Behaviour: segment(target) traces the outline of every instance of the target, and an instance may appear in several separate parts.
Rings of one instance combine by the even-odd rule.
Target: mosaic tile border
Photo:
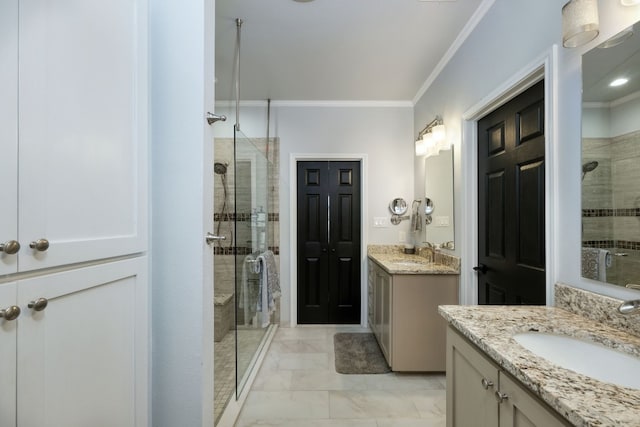
[[[582,217],[635,217],[640,216],[640,208],[621,208],[617,209],[582,209]]]
[[[214,255],[251,255],[254,251],[249,247],[226,247],[214,246]],[[280,250],[279,246],[271,246],[267,248],[274,253],[275,256],[280,254],[279,250]]]
[[[635,250],[640,250],[640,242],[633,241],[619,240],[587,240],[582,242],[582,246],[585,247],[605,249],[610,248],[624,249]]]
[[[229,214],[214,213],[214,222],[227,221],[250,222],[252,218],[251,219],[252,213],[227,213]],[[279,221],[279,213],[268,213],[268,221]]]

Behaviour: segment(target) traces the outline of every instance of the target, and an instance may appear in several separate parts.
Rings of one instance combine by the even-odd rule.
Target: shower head
[[[596,161],[589,161],[591,162],[584,163],[582,167],[582,172],[585,173],[591,172],[597,168],[598,166],[598,162]]]
[[[587,173],[591,172],[597,168],[598,166],[598,162],[596,161],[589,161],[591,162],[587,162],[582,165],[582,179],[583,181]]]
[[[214,165],[214,172],[219,175],[226,175],[228,163],[215,162]]]

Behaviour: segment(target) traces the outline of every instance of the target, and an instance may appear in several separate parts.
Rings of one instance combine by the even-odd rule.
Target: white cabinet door
[[[0,392],[0,426],[16,426],[16,367],[17,319],[11,320],[0,319],[0,384],[2,387],[2,392]],[[0,284],[0,310],[6,309],[16,304],[16,282]]]
[[[0,166],[0,199],[1,203],[0,222],[0,244],[12,240],[18,240],[17,219],[17,185],[18,173],[17,169],[18,149],[18,118],[17,114],[18,92],[18,0],[1,0],[0,5]],[[7,254],[0,251],[0,275],[13,273],[17,271],[17,254]]]
[[[23,271],[104,258],[143,251],[146,231],[146,142],[147,135],[146,0],[57,0],[53,6],[48,0],[22,0],[20,4],[19,29],[19,101],[19,237],[24,249],[20,252],[19,269]],[[45,252],[29,249],[29,242],[47,238],[51,246]]]
[[[503,372],[500,372],[500,392],[506,397],[500,405],[500,427],[563,427],[571,424],[561,420],[552,413],[553,409],[548,408],[534,397],[529,394],[525,389]]]
[[[20,318],[18,334],[17,389],[18,417],[21,426],[64,427],[130,427],[147,425],[146,384],[147,367],[146,278],[139,275],[146,270],[144,257],[23,280],[18,283],[18,304],[25,309]],[[28,308],[29,302],[45,297],[49,303],[41,312]]]

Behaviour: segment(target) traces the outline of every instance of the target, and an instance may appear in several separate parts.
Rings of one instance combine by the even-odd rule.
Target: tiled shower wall
[[[583,138],[583,163],[596,160],[599,166],[593,171],[586,174],[582,183],[582,204],[583,246],[596,247],[609,249],[612,254],[612,266],[607,271],[607,282],[620,284],[635,283],[640,279],[640,153],[638,147],[640,143],[640,131],[611,138]]]
[[[221,242],[215,246],[215,265],[214,274],[216,295],[225,294],[233,294],[235,290],[235,277],[242,278],[242,266],[241,262],[236,268],[235,254],[242,256],[252,253],[251,240],[251,193],[241,192],[234,196],[234,189],[237,182],[249,180],[249,176],[236,177],[234,167],[234,142],[232,138],[216,138],[214,150],[215,162],[228,163],[227,176],[228,195],[227,200],[226,215],[221,215],[224,198],[224,190],[220,175],[214,175],[214,229],[216,233],[220,225],[220,234],[226,236],[227,240]],[[266,138],[252,138],[251,142],[263,156],[269,160],[267,186],[259,189],[268,192],[265,209],[267,213],[266,240],[268,248],[273,251],[279,265],[279,138],[270,138],[268,142]],[[237,169],[239,173],[249,173],[247,169],[240,164]],[[238,144],[247,144],[246,140]],[[234,221],[238,222],[234,230]]]

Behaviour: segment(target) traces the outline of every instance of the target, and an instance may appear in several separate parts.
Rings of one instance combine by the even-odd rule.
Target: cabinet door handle
[[[9,255],[16,254],[20,249],[20,245],[18,241],[14,240],[10,240],[6,242],[1,244],[0,245],[0,252],[4,252],[7,254],[11,254]]]
[[[495,392],[495,397],[498,402],[498,403],[502,403],[506,400],[508,399],[508,395],[497,390]]]
[[[493,387],[494,383],[490,380],[485,378],[482,378],[481,383],[484,389],[487,390],[491,387]]]
[[[13,305],[5,309],[0,310],[0,318],[3,318],[8,321],[12,321],[16,319],[17,319],[20,314],[21,310],[18,306]]]
[[[29,246],[37,251],[42,252],[46,251],[49,247],[49,241],[43,238],[36,241],[32,241]]]
[[[28,308],[33,309],[33,310],[38,312],[44,310],[47,306],[49,301],[45,298],[39,298],[36,300],[32,301],[28,303]]]

